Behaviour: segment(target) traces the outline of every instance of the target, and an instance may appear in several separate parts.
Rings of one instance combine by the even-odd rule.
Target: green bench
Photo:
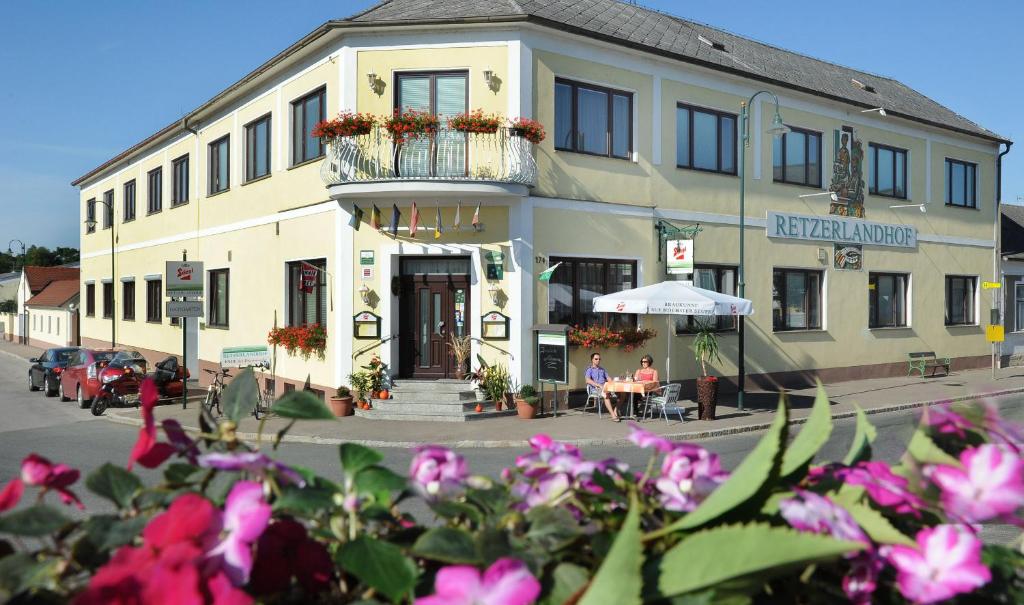
[[[927,369],[931,369],[931,376],[934,376],[936,369],[943,368],[947,376],[949,375],[951,361],[949,357],[943,358],[937,357],[935,352],[913,352],[908,354],[909,359],[908,377],[915,372],[920,372],[921,377],[923,378]]]

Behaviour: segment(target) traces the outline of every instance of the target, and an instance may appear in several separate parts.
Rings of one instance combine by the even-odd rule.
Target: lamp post
[[[114,222],[114,210],[112,204],[103,200],[95,199],[92,203],[99,203],[106,207],[108,212],[107,216],[110,218],[111,244],[111,296],[110,300],[111,312],[111,348],[116,348],[116,319],[115,292],[116,288],[115,265],[115,245]],[[95,217],[95,212],[92,217],[87,215],[85,224],[89,230],[94,230],[97,224]]]
[[[20,323],[19,330],[19,337],[23,344],[28,344],[27,331],[28,326],[25,305],[27,298],[26,292],[22,291],[22,313],[17,314]],[[19,239],[13,239],[9,241],[8,249],[8,253],[13,254],[13,249],[12,245],[16,242],[20,245],[22,265],[21,266],[23,276],[25,280],[26,289],[28,288],[27,275],[25,275],[26,255],[26,245]]]
[[[756,97],[762,94],[770,95],[773,99],[775,104],[775,114],[771,125],[765,132],[774,136],[781,136],[791,130],[784,124],[779,113],[779,101],[775,94],[766,90],[762,90],[753,94],[747,102],[741,102],[740,129],[742,136],[742,147],[739,154],[738,176],[739,180],[739,254],[738,277],[738,296],[744,299],[745,291],[744,266],[745,254],[744,242],[745,230],[745,152],[749,144],[749,106],[753,104]],[[744,316],[740,315],[739,319],[738,334],[739,339],[738,348],[738,410],[744,410],[745,376],[745,323]],[[759,148],[756,152],[761,153]]]

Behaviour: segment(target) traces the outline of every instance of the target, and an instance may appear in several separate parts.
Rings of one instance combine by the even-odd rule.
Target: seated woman
[[[651,381],[658,382],[659,379],[657,370],[653,368],[653,358],[649,355],[645,354],[641,359],[641,367],[634,374],[634,380],[639,381],[647,382]]]

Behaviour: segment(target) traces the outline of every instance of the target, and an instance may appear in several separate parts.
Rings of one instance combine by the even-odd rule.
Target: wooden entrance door
[[[400,295],[400,377],[423,379],[462,378],[447,344],[450,334],[465,335],[469,333],[468,311],[470,307],[469,275],[465,273],[414,273],[402,275]]]

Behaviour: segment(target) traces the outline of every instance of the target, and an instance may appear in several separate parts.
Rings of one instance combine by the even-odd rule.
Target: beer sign
[[[167,261],[165,272],[166,297],[202,297],[204,290],[204,267],[203,262]]]

